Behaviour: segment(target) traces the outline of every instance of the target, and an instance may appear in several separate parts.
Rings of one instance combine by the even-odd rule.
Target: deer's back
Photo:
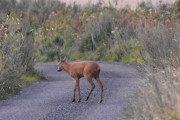
[[[75,77],[92,76],[93,77],[97,75],[99,75],[100,69],[99,65],[94,62],[88,61],[82,61],[80,62],[76,62],[71,64],[70,72],[72,77],[74,76]]]

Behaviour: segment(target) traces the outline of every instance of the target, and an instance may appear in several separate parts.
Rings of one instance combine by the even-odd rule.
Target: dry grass
[[[34,41],[32,32],[28,32],[28,25],[26,22],[22,22],[22,32],[20,32],[16,33],[15,30],[20,26],[16,21],[5,19],[5,22],[8,23],[8,32],[7,32],[4,34],[0,34],[1,38],[0,45],[0,99],[5,99],[11,97],[11,96],[19,93],[22,88],[20,84],[21,82],[20,78],[21,78],[22,75],[33,70],[34,62]]]
[[[144,41],[144,49],[148,55],[147,60],[147,64],[144,71],[146,78],[145,82],[141,86],[137,88],[137,90],[134,95],[133,100],[132,98],[124,109],[124,115],[126,119],[139,120],[153,120],[160,119],[167,120],[173,117],[166,113],[171,113],[180,114],[180,107],[178,103],[179,101],[180,84],[179,75],[179,70],[180,48],[179,49],[180,43],[180,26],[178,25],[173,28],[168,28],[164,26],[157,26],[153,28],[147,27],[149,28],[143,28],[143,32],[141,31],[138,36],[140,40]]]

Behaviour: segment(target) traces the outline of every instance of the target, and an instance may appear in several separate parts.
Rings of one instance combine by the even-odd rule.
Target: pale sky
[[[137,4],[142,2],[143,1],[152,1],[153,4],[159,3],[160,0],[110,0],[112,2],[110,3],[115,3],[115,1],[119,2],[118,3],[118,8],[123,7],[128,4],[130,6],[133,8],[134,8],[138,5]],[[78,4],[84,5],[88,3],[88,2],[93,3],[98,3],[96,2],[101,1],[105,4],[108,5],[109,0],[61,0],[59,0],[64,2],[70,4],[74,2],[76,2]],[[167,3],[173,3],[177,0],[161,0],[162,2]]]

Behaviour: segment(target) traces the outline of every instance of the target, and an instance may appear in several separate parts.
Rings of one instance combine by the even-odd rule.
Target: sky
[[[115,3],[117,1],[118,5],[117,7],[120,8],[126,6],[128,4],[131,8],[135,8],[138,4],[139,3],[141,3],[143,1],[152,1],[153,4],[159,3],[160,0],[110,0],[112,2],[110,3]],[[96,3],[100,1],[104,2],[102,3],[108,5],[109,1],[109,0],[59,0],[62,1],[68,4],[73,4],[71,3],[76,2],[78,4],[84,5],[88,3],[88,2],[92,3]],[[162,2],[167,3],[173,3],[177,0],[161,0]]]

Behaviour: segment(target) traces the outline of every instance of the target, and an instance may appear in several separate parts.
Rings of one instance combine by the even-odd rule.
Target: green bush
[[[26,35],[22,34],[12,34],[5,38],[4,37],[4,41],[1,42],[0,50],[2,54],[2,56],[0,59],[0,67],[1,65],[0,76],[0,99],[5,99],[15,94],[19,93],[22,88],[21,87],[19,84],[20,82],[20,77],[27,72],[32,70],[34,63],[33,51],[34,49],[33,42],[32,33],[30,33]]]
[[[21,85],[21,77],[26,74],[30,72],[33,72],[34,68],[34,61],[35,57],[34,53],[35,49],[34,44],[34,39],[33,32],[29,30],[29,26],[30,24],[25,23],[31,21],[22,21],[18,24],[18,20],[13,18],[15,17],[15,14],[12,13],[12,16],[11,16],[5,21],[9,24],[7,33],[3,34],[0,33],[1,38],[0,43],[0,92],[0,100],[8,98],[18,94],[23,88]],[[22,26],[22,30],[16,29],[20,27],[19,26]]]
[[[121,59],[122,62],[127,63],[141,64],[145,64],[145,62],[140,53],[138,49],[132,49],[130,52],[125,54]]]
[[[80,52],[77,52],[75,53],[70,56],[71,61],[72,60],[82,59],[85,54]]]
[[[104,61],[119,61],[118,55],[115,53],[110,52],[107,56],[106,54],[104,57],[103,56],[101,60]]]
[[[94,51],[90,51],[85,53],[77,52],[71,56],[70,55],[70,60],[76,60],[80,59],[85,60],[99,60],[99,57],[98,52]]]
[[[45,56],[41,56],[39,59],[39,60],[44,62],[47,61],[48,61],[48,59],[47,55],[43,55]]]
[[[99,60],[99,56],[98,52],[94,51],[88,51],[90,52],[86,52],[84,58],[84,59],[91,60]]]
[[[44,80],[45,78],[43,74],[35,69],[31,70],[31,71],[24,74],[20,77],[21,82],[20,80],[20,85],[23,89],[24,88],[34,83],[39,81],[40,80]]]

